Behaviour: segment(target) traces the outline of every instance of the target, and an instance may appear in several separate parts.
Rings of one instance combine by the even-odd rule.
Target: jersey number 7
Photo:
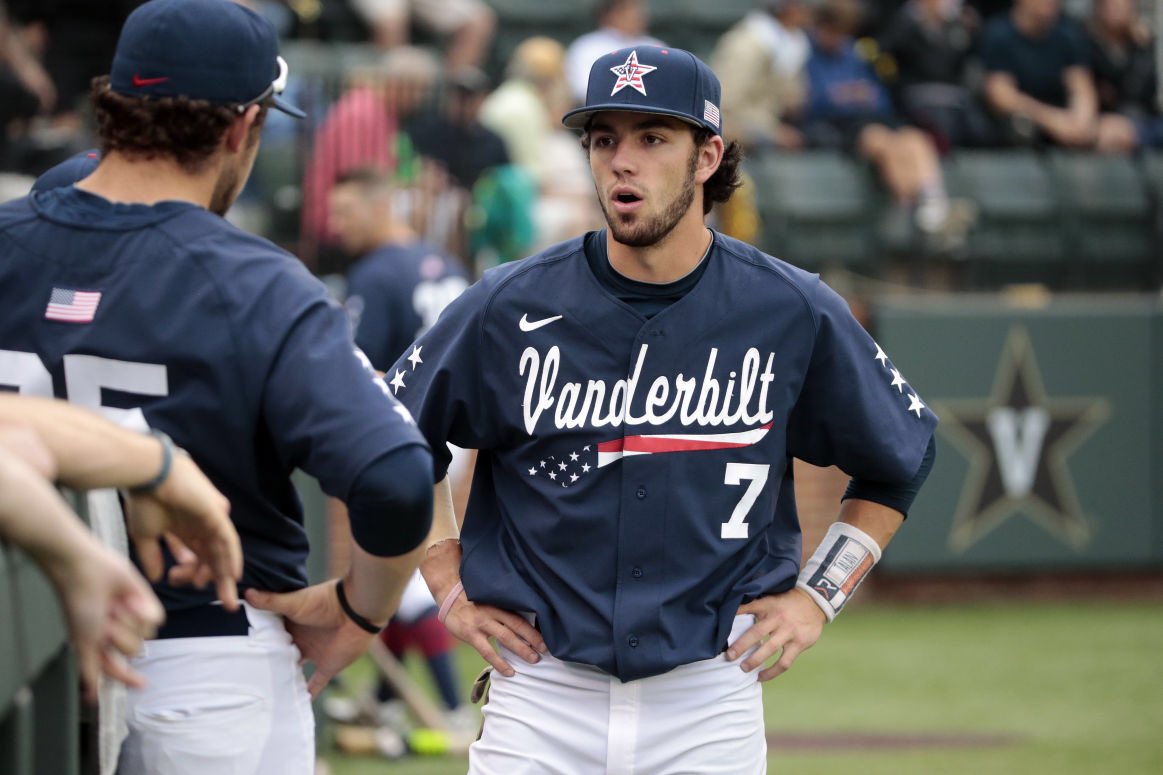
[[[749,537],[749,528],[746,517],[758,498],[768,478],[770,464],[727,463],[726,467],[724,483],[728,485],[738,485],[748,479],[749,484],[734,509],[729,521],[721,524],[721,539],[745,539]]]

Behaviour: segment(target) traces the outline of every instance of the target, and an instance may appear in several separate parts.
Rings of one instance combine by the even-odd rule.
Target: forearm
[[[850,498],[842,503],[838,521],[830,527],[823,540],[806,562],[797,579],[796,589],[811,598],[830,622],[839,613],[874,566],[904,520],[902,513],[882,504],[857,498]]]
[[[904,521],[904,515],[893,509],[875,502],[856,498],[843,501],[839,514],[839,520],[860,529],[876,542],[881,551],[887,546]]]
[[[1089,73],[1081,69],[1073,68],[1067,72],[1065,77],[1068,95],[1067,111],[1074,121],[1084,124],[1095,121],[1098,111],[1098,104],[1097,93]]]
[[[984,88],[985,95],[988,103],[993,110],[1005,116],[1024,115],[1038,123],[1044,122],[1051,107],[1040,102],[1019,90],[1012,77],[1001,73],[994,73],[987,78]]]
[[[434,486],[433,499],[434,512],[431,532],[424,543],[425,553],[420,568],[427,585],[437,603],[442,603],[460,580],[459,573],[461,554],[458,538],[459,530],[454,508],[450,482],[447,476]]]
[[[36,561],[49,577],[57,581],[70,562],[83,555],[86,545],[95,540],[78,518],[72,514],[59,494],[29,466],[0,449],[0,537],[18,546]]]
[[[365,551],[353,543],[350,567],[343,580],[346,597],[352,608],[364,618],[378,625],[384,625],[397,610],[404,590],[423,556],[423,545],[408,553],[392,557],[378,557]]]
[[[9,422],[33,428],[56,460],[59,480],[64,484],[81,489],[97,487],[131,487],[148,481],[158,473],[162,465],[163,449],[158,439],[121,428],[91,412],[60,401],[26,396],[0,395],[0,423]]]

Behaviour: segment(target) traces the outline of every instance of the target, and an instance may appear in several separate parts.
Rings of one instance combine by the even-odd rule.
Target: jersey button
[[[631,635],[628,639],[628,645],[632,648],[636,648],[639,644],[639,640],[637,636]]]
[[[647,496],[647,491],[645,487],[639,486],[636,492],[637,499],[645,499]]]
[[[634,567],[631,572],[632,578],[638,579],[642,578],[643,574],[643,570],[639,567]]]

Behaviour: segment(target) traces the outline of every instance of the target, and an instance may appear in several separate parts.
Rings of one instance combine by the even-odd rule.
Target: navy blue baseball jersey
[[[162,429],[184,448],[231,502],[231,515],[240,535],[246,563],[241,585],[282,592],[304,586],[307,545],[299,499],[288,477],[297,466],[316,476],[327,493],[343,498],[361,471],[381,456],[404,445],[425,444],[405,410],[355,352],[344,312],[294,257],[193,204],[167,200],[154,206],[115,204],[70,186],[38,193],[0,207],[0,278],[5,308],[0,318],[0,388],[61,398],[93,408],[129,427]],[[209,600],[214,592],[158,587],[170,611]]]
[[[446,442],[480,450],[462,533],[462,579],[470,600],[534,614],[551,652],[561,659],[594,665],[627,681],[721,653],[739,603],[794,586],[802,553],[792,482],[791,457],[839,468],[864,480],[905,485],[917,474],[937,419],[852,314],[844,301],[817,277],[716,233],[701,276],[689,293],[648,318],[607,291],[588,266],[581,237],[522,261],[487,271],[392,368],[392,385],[433,448],[438,478],[449,460]]]
[[[433,325],[444,307],[463,292],[468,284],[464,273],[455,260],[422,243],[385,245],[371,252],[352,267],[348,276],[348,293],[345,305],[350,317],[356,343],[378,369],[387,369],[416,338]]]

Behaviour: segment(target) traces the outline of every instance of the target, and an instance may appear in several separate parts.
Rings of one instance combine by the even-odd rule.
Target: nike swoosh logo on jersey
[[[168,81],[170,77],[159,77],[143,78],[136,73],[132,78],[132,83],[134,87],[140,88],[164,83]]]
[[[558,315],[535,321],[529,321],[524,314],[519,322],[519,329],[524,332],[530,332],[540,328],[556,321],[562,319],[563,315]]]

